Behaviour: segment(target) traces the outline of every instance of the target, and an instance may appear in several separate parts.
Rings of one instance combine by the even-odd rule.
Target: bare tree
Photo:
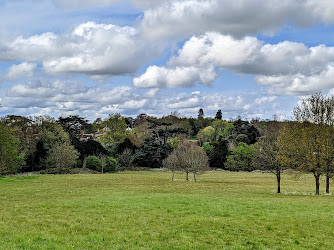
[[[164,162],[164,166],[173,172],[172,181],[174,178],[174,171],[182,171],[186,173],[186,180],[189,181],[189,173],[193,173],[194,179],[197,182],[196,176],[199,172],[204,171],[208,168],[208,159],[205,152],[201,148],[195,144],[188,141],[189,140],[185,140],[177,146]]]

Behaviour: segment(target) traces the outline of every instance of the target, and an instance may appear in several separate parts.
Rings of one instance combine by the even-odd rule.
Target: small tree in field
[[[254,164],[256,169],[265,170],[276,175],[277,181],[277,193],[281,192],[280,186],[281,180],[281,174],[285,168],[286,165],[281,164],[278,159],[278,155],[277,138],[279,134],[280,124],[274,120],[268,127],[264,136],[256,143],[254,147],[256,153],[254,157]]]
[[[182,143],[177,146],[164,162],[164,166],[173,172],[172,181],[173,179],[175,171],[184,171],[186,174],[186,180],[189,181],[189,173],[193,173],[194,179],[196,182],[196,176],[199,172],[204,171],[208,168],[208,158],[203,150],[197,145],[186,140],[185,139]]]

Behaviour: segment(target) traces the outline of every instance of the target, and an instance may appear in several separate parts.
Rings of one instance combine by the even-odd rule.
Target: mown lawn
[[[334,195],[314,195],[314,181],[312,175],[302,175],[297,178],[293,175],[284,174],[282,182],[282,194],[276,195],[275,175],[255,173],[209,172],[198,177],[198,182],[186,182],[181,174],[176,175],[176,181],[172,182],[170,173],[162,172],[128,172],[115,174],[95,175],[57,175],[5,178],[0,179],[0,248],[7,249],[141,249],[217,249],[225,248],[269,249],[331,249],[334,245]],[[324,182],[320,190],[324,192]]]

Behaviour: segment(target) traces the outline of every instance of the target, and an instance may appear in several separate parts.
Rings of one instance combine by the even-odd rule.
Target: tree
[[[110,114],[107,120],[104,121],[103,124],[105,128],[106,132],[105,133],[101,138],[102,143],[106,145],[107,144],[111,144],[115,145],[123,142],[129,133],[126,131],[127,127],[125,120],[119,113],[114,113],[116,114]]]
[[[0,175],[14,174],[23,163],[23,155],[19,156],[18,153],[17,149],[18,145],[18,141],[12,134],[9,128],[7,128],[1,121],[0,123]]]
[[[121,171],[128,170],[126,169],[131,169],[133,166],[133,154],[131,150],[131,149],[126,148],[119,156],[118,159],[118,169]]]
[[[162,161],[169,155],[172,150],[169,146],[168,144],[164,145],[162,145],[158,142],[156,141],[155,137],[148,137],[146,138],[145,138],[141,145],[141,148],[137,150],[133,157],[134,157],[134,164],[139,167],[141,167],[160,168],[162,165]]]
[[[198,112],[198,119],[203,119],[204,117],[204,112],[202,108],[200,108]]]
[[[222,119],[222,113],[221,109],[219,109],[216,114],[215,119],[220,120]]]
[[[301,170],[312,172],[315,178],[316,184],[316,194],[319,195],[319,179],[322,174],[326,174],[326,192],[329,193],[329,180],[334,171],[334,164],[332,156],[334,152],[334,138],[333,134],[334,116],[334,97],[327,97],[319,93],[317,93],[303,100],[301,104],[297,105],[294,110],[294,117],[297,122],[295,127],[300,133],[299,137],[294,139],[300,143],[298,148],[300,154],[298,158],[298,162]]]
[[[71,145],[69,141],[65,142],[56,142],[50,149],[48,153],[48,157],[46,159],[47,169],[49,173],[69,173],[70,169],[76,164],[76,161],[79,155],[79,154],[75,149],[73,145]]]
[[[164,162],[164,166],[172,171],[174,177],[174,172],[178,170],[183,170],[186,174],[186,178],[187,182],[189,179],[188,175],[192,172],[194,177],[194,181],[197,181],[196,176],[199,172],[204,171],[208,168],[208,158],[205,153],[200,147],[195,144],[188,141],[189,140],[185,140],[177,146]]]
[[[207,126],[199,132],[197,136],[200,146],[204,145],[203,144],[203,143],[208,142],[214,141],[215,137],[215,129],[213,127],[209,126]]]
[[[227,156],[226,166],[229,170],[234,171],[250,171],[254,170],[253,161],[253,159],[255,151],[253,147],[246,144],[247,143],[240,142],[237,148],[232,149],[230,154],[231,155]]]
[[[254,164],[257,169],[268,171],[276,175],[277,183],[277,193],[281,192],[280,186],[281,180],[281,174],[286,167],[285,165],[281,164],[278,160],[278,154],[277,139],[279,132],[280,127],[280,123],[276,122],[272,122],[266,129],[264,136],[260,138],[258,142],[254,146],[256,153],[254,157]]]
[[[93,133],[93,128],[91,124],[89,124],[88,120],[85,119],[77,115],[71,115],[67,117],[59,117],[58,119],[58,123],[63,127],[64,131],[68,133],[71,141],[74,146],[75,142],[79,141],[81,135],[81,131],[85,131],[89,133]]]
[[[71,168],[75,165],[78,158],[79,154],[71,144],[69,136],[62,128],[59,124],[53,123],[55,124],[47,124],[47,126],[43,126],[38,136],[40,139],[40,144],[43,148],[43,152],[45,152],[45,155],[42,155],[42,159],[40,161],[42,168],[47,170],[47,172],[56,173],[64,173],[69,172],[70,168]]]

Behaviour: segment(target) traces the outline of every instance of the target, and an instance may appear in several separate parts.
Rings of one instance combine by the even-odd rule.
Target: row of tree
[[[119,114],[112,114],[106,119],[97,118],[93,123],[79,116],[60,117],[56,119],[47,116],[33,117],[24,117],[11,115],[1,118],[0,127],[0,170],[2,175],[22,172],[39,171],[43,173],[70,173],[79,168],[102,172],[111,172],[137,168],[158,168],[165,167],[173,171],[184,171],[188,180],[189,173],[193,173],[195,180],[198,173],[209,168],[214,169],[218,168],[233,171],[251,171],[258,169],[274,173],[277,178],[277,191],[280,192],[281,173],[288,168],[300,171],[313,173],[316,181],[316,193],[319,194],[319,179],[322,174],[326,176],[326,192],[329,192],[329,182],[333,175],[334,157],[334,102],[332,97],[326,97],[319,93],[308,98],[295,108],[294,113],[295,121],[288,121],[282,122],[253,120],[249,122],[239,118],[233,121],[222,121],[222,112],[218,110],[215,118],[204,118],[204,111],[200,108],[197,118],[187,118],[175,113],[159,118],[141,114],[134,119],[130,117],[123,117]]]

